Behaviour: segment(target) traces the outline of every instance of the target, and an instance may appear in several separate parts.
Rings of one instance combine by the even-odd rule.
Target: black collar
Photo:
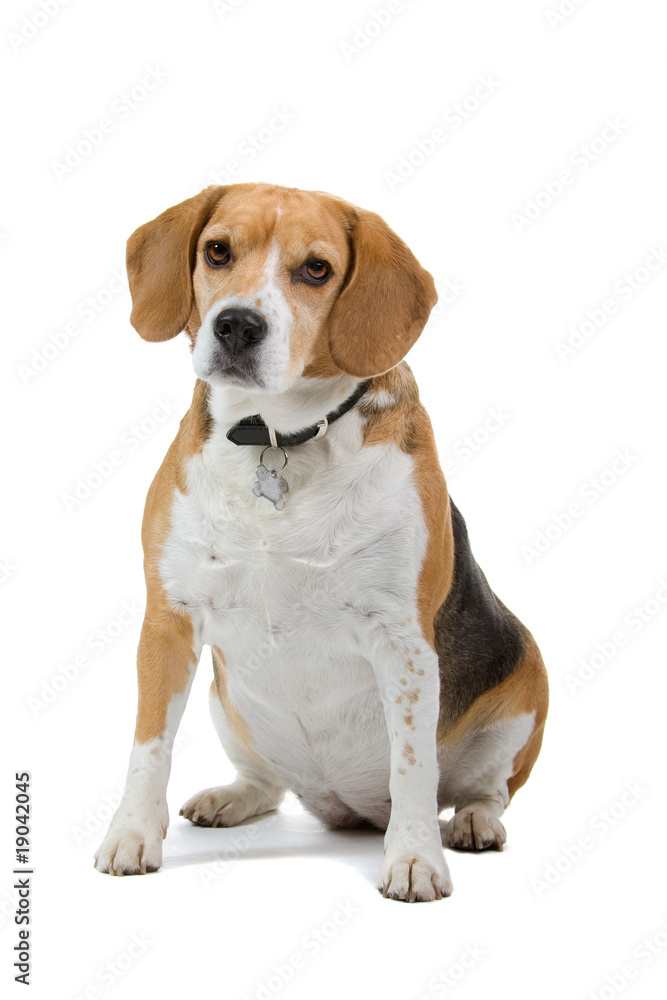
[[[232,427],[227,433],[227,438],[237,445],[248,445],[290,447],[303,443],[314,438],[322,437],[330,424],[336,421],[351,409],[358,401],[371,385],[372,379],[368,379],[358,385],[353,394],[349,397],[336,409],[315,424],[295,433],[283,433],[270,430],[259,414],[244,418]]]

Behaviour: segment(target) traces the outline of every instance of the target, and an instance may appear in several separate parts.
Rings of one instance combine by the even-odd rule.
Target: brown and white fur
[[[149,492],[143,528],[148,603],[138,651],[138,716],[125,793],[96,857],[97,870],[119,875],[158,870],[168,823],[166,795],[171,749],[203,645],[211,646],[216,677],[210,691],[212,720],[239,775],[232,785],[202,790],[184,805],[181,813],[199,825],[229,826],[278,807],[287,788],[331,828],[369,822],[387,831],[378,888],[388,897],[410,901],[439,899],[452,891],[437,818],[441,809],[455,807],[444,842],[462,850],[501,849],[506,835],[500,819],[515,790],[525,782],[539,753],[549,697],[543,661],[531,635],[493,594],[470,552],[464,521],[447,494],[431,425],[404,357],[422,330],[437,298],[432,278],[380,217],[327,194],[260,184],[208,188],[135,231],[128,244],[128,271],[133,302],[132,323],[145,340],[166,341],[185,329],[192,345],[196,382],[192,404]],[[373,383],[361,400],[321,437],[289,449],[289,491],[283,511],[251,491],[261,447],[235,446],[225,434],[240,418],[256,413],[279,432],[293,432],[315,423],[342,403],[370,375]],[[229,308],[248,310],[263,321],[263,336],[233,353],[216,332],[216,318]],[[229,247],[229,261],[210,263],[210,245]]]

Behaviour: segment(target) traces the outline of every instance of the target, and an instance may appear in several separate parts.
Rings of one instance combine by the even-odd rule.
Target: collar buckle
[[[328,428],[328,421],[326,417],[318,421],[316,425],[318,429],[316,434],[314,435],[313,440],[318,440],[324,436]]]

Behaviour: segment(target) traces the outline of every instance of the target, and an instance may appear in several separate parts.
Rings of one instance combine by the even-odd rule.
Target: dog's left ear
[[[192,273],[196,246],[199,235],[213,213],[225,190],[223,186],[209,186],[197,195],[163,212],[160,216],[138,228],[128,240],[126,259],[129,284],[133,305],[130,321],[142,338],[149,341],[165,341],[174,337],[185,328],[192,310],[193,300]]]
[[[433,278],[419,263],[408,247],[377,214],[357,209],[346,218],[351,240],[352,257],[346,280],[333,307],[328,320],[329,351],[334,362],[343,372],[361,378],[382,374],[399,363],[419,336],[437,299]]]

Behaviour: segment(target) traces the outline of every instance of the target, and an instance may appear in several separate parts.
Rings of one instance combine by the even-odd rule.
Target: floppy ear
[[[196,196],[168,209],[155,219],[139,227],[128,240],[126,258],[128,277],[133,306],[130,321],[142,338],[149,341],[165,341],[174,337],[183,330],[191,313],[193,302],[192,274],[196,245],[199,235],[211,216],[225,189],[220,186],[209,186]]]
[[[419,263],[408,247],[377,214],[356,209],[348,221],[351,231],[352,258],[347,278],[329,316],[329,351],[336,365],[350,375],[365,378],[383,373],[399,363],[419,336],[437,299],[433,278]]]

